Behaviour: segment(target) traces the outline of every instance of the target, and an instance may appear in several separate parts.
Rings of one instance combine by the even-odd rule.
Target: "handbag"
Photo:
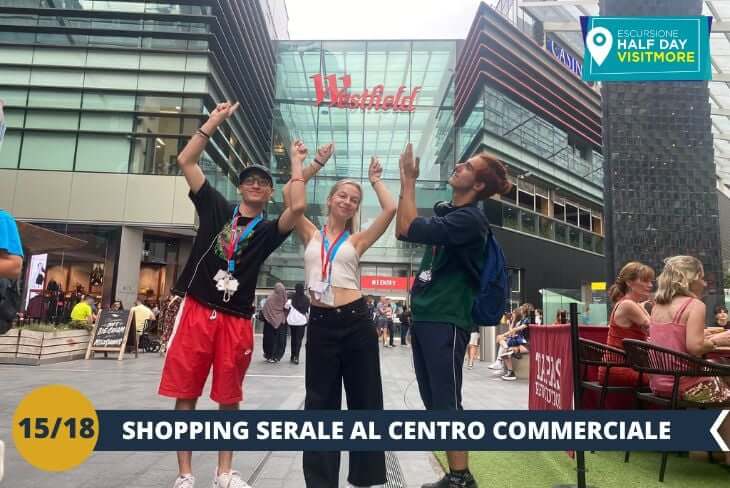
[[[10,330],[20,308],[21,300],[21,295],[18,286],[18,282],[4,278],[0,280],[0,335]]]

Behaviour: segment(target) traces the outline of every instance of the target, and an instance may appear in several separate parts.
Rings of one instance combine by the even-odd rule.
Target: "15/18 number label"
[[[92,403],[79,391],[63,385],[49,385],[34,390],[24,397],[14,412],[12,434],[17,450],[26,461],[37,468],[48,471],[64,471],[75,467],[84,462],[93,451],[98,439],[98,417]]]
[[[20,420],[19,425],[23,430],[23,437],[27,439],[31,438],[40,439],[55,439],[60,435],[66,435],[71,439],[81,438],[86,439],[94,437],[95,433],[94,427],[95,425],[94,419],[88,417],[82,418],[75,418],[73,417],[65,419],[61,417],[51,418],[40,417],[32,418],[27,417]]]

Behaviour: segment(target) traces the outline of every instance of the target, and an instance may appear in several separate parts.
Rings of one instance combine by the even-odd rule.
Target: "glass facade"
[[[301,138],[314,154],[318,146],[334,141],[336,149],[330,162],[308,186],[308,216],[320,227],[326,214],[325,200],[333,183],[342,178],[354,179],[363,185],[364,197],[357,223],[361,229],[367,227],[379,211],[376,197],[367,181],[367,171],[371,156],[378,156],[384,168],[384,180],[395,197],[399,190],[398,159],[407,142],[412,142],[421,159],[421,174],[418,184],[417,202],[420,214],[429,214],[435,202],[451,198],[446,181],[456,161],[467,157],[476,149],[484,131],[488,130],[530,152],[550,166],[562,168],[593,184],[602,182],[601,155],[586,149],[566,133],[495,90],[486,87],[462,127],[455,128],[453,118],[453,75],[457,54],[455,41],[279,41],[277,45],[277,76],[271,168],[282,185],[288,178],[288,148],[292,139]],[[566,198],[542,186],[514,177],[515,191],[502,199],[502,224],[505,228],[598,254],[603,252],[601,205],[579,204],[580,198]],[[397,276],[410,275],[422,254],[421,248],[396,241],[391,227],[363,257],[363,274]],[[292,264],[292,259],[304,252],[297,238],[292,237],[272,257],[258,286],[270,287],[279,279],[289,286],[303,279],[301,264]],[[394,95],[402,85],[405,95],[420,86],[413,111],[378,110],[367,98],[377,85],[382,85],[383,96]],[[329,84],[333,79],[345,98],[334,104]],[[273,215],[281,211],[281,195],[276,194]],[[355,95],[364,100],[351,108],[349,95]],[[317,74],[324,80],[319,93],[314,78]],[[349,76],[349,87],[344,91],[345,76]]]
[[[215,101],[225,98],[226,87],[216,82],[211,53],[211,7],[183,2],[157,3],[141,1],[96,1],[0,0],[0,99],[5,100],[8,129],[0,161],[0,169],[73,171],[178,176],[177,155]],[[232,199],[236,197],[235,181],[240,168],[251,160],[248,149],[239,142],[243,130],[240,120],[232,120],[218,132],[206,155],[205,171],[220,190]],[[26,7],[23,13],[4,7]]]
[[[567,170],[574,175],[602,187],[603,183],[603,156],[598,152],[593,150],[588,144],[569,134],[493,88],[487,86],[469,116],[460,133],[457,152],[461,156],[465,156],[464,152],[468,150],[476,134],[483,129],[511,142],[559,168]]]
[[[418,183],[418,206],[425,212],[431,211],[434,203],[451,197],[442,175],[450,171],[454,162],[453,151],[443,156],[441,150],[453,127],[452,107],[448,93],[456,57],[456,41],[325,41],[306,42],[284,41],[278,43],[276,103],[271,168],[282,182],[288,179],[288,148],[292,139],[301,138],[314,154],[318,146],[331,142],[335,143],[335,152],[329,163],[308,186],[308,215],[320,226],[326,215],[325,199],[334,181],[350,177],[363,185],[364,196],[356,224],[360,229],[369,226],[380,210],[375,193],[368,183],[367,176],[371,156],[378,157],[384,169],[384,180],[395,199],[400,189],[398,160],[407,143],[411,142],[421,158],[421,176]],[[361,95],[364,90],[372,91],[377,85],[383,85],[383,97],[396,94],[401,86],[403,94],[410,95],[415,87],[420,87],[411,111],[402,111],[331,107],[328,100],[316,106],[317,95],[312,75],[335,76],[350,76],[349,93]],[[421,258],[421,250],[396,240],[392,226],[363,257],[363,262],[380,263],[364,269],[364,274],[384,273],[388,276],[404,276],[410,273],[410,264]],[[278,252],[282,256],[302,254],[298,239],[293,238]],[[298,282],[304,277],[298,264],[289,270],[277,268],[280,277],[292,276]],[[281,196],[277,194],[276,201],[281,203]],[[396,263],[395,268],[384,263]]]

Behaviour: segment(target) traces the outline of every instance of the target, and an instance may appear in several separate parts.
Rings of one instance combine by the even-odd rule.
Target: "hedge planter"
[[[75,330],[66,330],[50,332],[40,332],[23,329],[12,329],[5,334],[0,335],[0,363],[11,364],[37,365],[83,359],[85,355],[89,340],[89,332],[83,329]]]

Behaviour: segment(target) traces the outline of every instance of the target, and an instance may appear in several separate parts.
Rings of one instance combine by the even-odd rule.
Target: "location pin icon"
[[[610,31],[603,27],[595,27],[588,32],[586,38],[586,45],[594,61],[600,66],[602,65],[611,50],[613,42],[613,37]]]

